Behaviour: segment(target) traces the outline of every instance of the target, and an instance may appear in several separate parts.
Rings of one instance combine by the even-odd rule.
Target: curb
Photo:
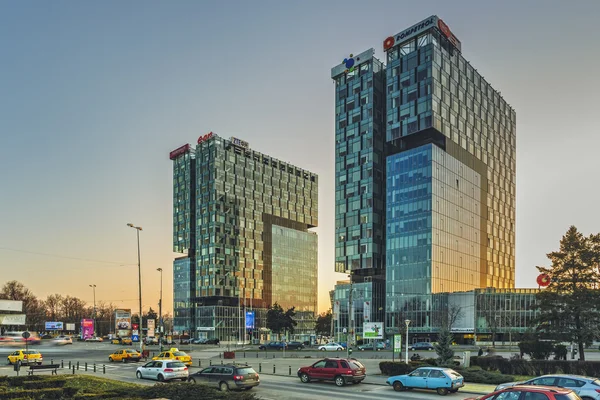
[[[485,392],[472,390],[468,390],[460,389],[461,394],[462,393],[480,395],[486,395],[490,393],[492,392]],[[297,380],[297,376],[293,375],[277,374],[263,372],[259,375],[275,376],[279,377],[296,378]],[[371,382],[362,381],[361,384],[366,385],[383,386],[392,387],[385,383],[381,383]]]

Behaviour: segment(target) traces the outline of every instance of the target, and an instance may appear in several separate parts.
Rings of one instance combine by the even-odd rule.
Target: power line
[[[119,266],[133,266],[138,264],[129,264],[121,262],[100,260],[89,259],[76,257],[67,256],[52,254],[36,252],[26,250],[16,249],[4,247],[0,247],[0,250],[10,251],[20,253],[30,254],[58,258],[90,262],[105,264],[111,264]]]

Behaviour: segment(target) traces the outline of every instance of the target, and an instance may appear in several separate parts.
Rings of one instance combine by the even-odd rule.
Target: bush
[[[568,351],[566,346],[562,344],[557,344],[554,349],[555,356],[554,359],[557,360],[567,360],[567,355]]]
[[[66,383],[66,379],[54,379],[50,380],[42,380],[24,381],[21,386],[26,390],[40,389],[47,388],[62,388]]]
[[[600,376],[600,361],[577,361],[555,360],[510,360],[500,357],[481,357],[473,356],[471,359],[471,366],[478,366],[487,371],[499,371],[504,374],[537,376],[542,375],[559,373],[592,376]]]
[[[486,371],[479,368],[471,368],[467,369],[456,369],[464,378],[465,382],[475,383],[492,384],[496,385],[500,384],[515,381],[514,376],[501,374],[502,373],[490,371]]]

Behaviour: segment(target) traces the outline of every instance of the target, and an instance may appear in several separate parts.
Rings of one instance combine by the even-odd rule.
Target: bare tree
[[[461,307],[455,304],[451,304],[453,305],[449,305],[448,309],[447,318],[447,327],[451,330],[455,323],[459,320],[463,318],[465,314],[462,308],[463,307]]]

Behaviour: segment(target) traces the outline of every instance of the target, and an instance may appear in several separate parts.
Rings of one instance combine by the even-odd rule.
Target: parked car
[[[121,361],[124,363],[129,361],[133,361],[138,362],[141,358],[141,354],[137,351],[133,349],[120,349],[110,354],[108,358],[110,362]]]
[[[234,389],[244,389],[249,390],[260,384],[259,374],[250,366],[238,366],[231,364],[227,364],[222,366],[212,366],[194,373],[190,375],[188,381],[192,383],[199,383],[217,387],[222,391],[226,391]]]
[[[207,340],[206,338],[196,338],[191,341],[192,344],[205,344]]]
[[[297,374],[302,383],[307,383],[313,380],[329,380],[334,381],[337,386],[342,386],[351,382],[355,384],[362,382],[366,376],[366,369],[362,363],[355,359],[331,358],[327,358],[316,362],[310,366],[298,368]]]
[[[324,351],[341,351],[344,349],[341,344],[333,342],[322,345],[317,348],[319,349],[317,350]]]
[[[281,350],[286,347],[287,347],[285,342],[272,342],[264,344],[263,344],[258,347],[259,350]]]
[[[559,374],[553,375],[546,375],[534,378],[526,381],[516,382],[511,382],[498,385],[495,390],[500,390],[520,385],[549,386],[567,388],[572,390],[583,399],[600,399],[600,380],[596,378],[575,375]]]
[[[93,336],[85,339],[85,342],[103,342],[103,339],[100,337]]]
[[[211,338],[213,339],[206,339],[202,344],[212,345],[216,345],[220,343],[219,339],[215,338]]]
[[[516,400],[520,399],[535,400],[578,400],[582,399],[572,390],[567,388],[541,386],[519,385],[497,391],[484,396],[466,398],[465,400]],[[586,396],[584,399],[588,399]]]
[[[359,351],[369,350],[373,350],[375,346],[375,350],[379,351],[380,350],[384,350],[385,348],[385,343],[383,342],[377,342],[373,343],[366,343],[358,346]]]
[[[147,345],[154,345],[158,344],[158,338],[154,337],[148,337],[144,338],[144,343]]]
[[[155,379],[161,382],[177,379],[181,379],[183,381],[187,381],[189,376],[188,368],[181,362],[173,360],[153,360],[137,368],[136,373],[136,377],[139,379],[149,378],[150,379]]]
[[[41,353],[35,350],[20,349],[13,352],[13,353],[9,354],[7,358],[8,364],[16,364],[18,361],[22,364],[36,364],[41,365],[43,361],[43,358]]]
[[[429,367],[422,367],[416,369],[410,373],[405,375],[400,375],[389,377],[385,383],[393,387],[395,391],[402,391],[415,388],[420,389],[427,389],[436,390],[439,395],[444,395],[457,392],[460,388],[464,386],[464,377],[457,372],[449,368]]]
[[[419,343],[414,343],[411,345],[409,345],[409,350],[413,351],[418,350],[425,350],[432,351],[434,350],[434,346],[431,343],[427,342],[417,342]]]
[[[304,343],[297,341],[286,342],[287,348],[287,349],[294,350],[300,350],[304,348],[305,347]]]

